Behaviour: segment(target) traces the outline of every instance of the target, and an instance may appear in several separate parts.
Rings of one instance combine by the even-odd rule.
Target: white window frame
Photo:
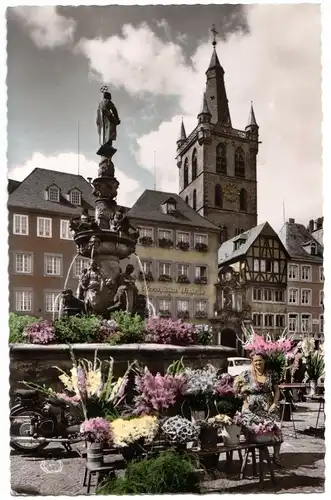
[[[70,203],[73,205],[77,206],[81,206],[81,202],[82,198],[81,193],[78,189],[73,189],[70,193]],[[74,201],[74,199],[77,194],[77,202]]]
[[[272,313],[271,313],[268,312],[263,314],[263,324],[264,328],[274,328],[275,326],[275,315]],[[267,325],[266,322],[266,317],[268,317],[272,318],[272,323],[271,325]]]
[[[208,266],[206,265],[195,265],[194,276],[196,278],[204,278],[208,279]],[[205,275],[201,274],[201,268],[205,268]],[[198,271],[199,269],[199,273]]]
[[[305,288],[301,288],[301,292],[300,295],[301,295],[300,299],[301,305],[306,306],[311,306],[312,304],[312,290],[310,289]],[[303,299],[304,292],[308,292],[308,300],[306,303]]]
[[[44,294],[44,308],[46,313],[48,313],[59,312],[61,303],[61,299],[62,298],[58,297],[61,292],[55,291],[45,291]],[[51,295],[54,297],[52,301],[52,306],[53,307],[49,308],[48,296]],[[54,308],[54,303],[56,299],[56,303]]]
[[[319,266],[319,280],[320,282],[324,282],[324,268],[323,266]]]
[[[189,232],[181,231],[177,231],[176,236],[176,243],[178,244],[180,242],[185,242],[190,243],[190,234]],[[184,238],[181,237],[184,236]]]
[[[159,299],[159,312],[160,310],[165,311],[171,311],[171,299],[165,298],[167,299]],[[167,304],[167,307],[160,307],[162,306],[166,306]]]
[[[274,302],[274,290],[269,288],[264,288],[263,291],[263,302]],[[266,300],[266,294],[270,296],[271,297],[269,301],[268,297]]]
[[[277,289],[275,290],[274,291],[274,302],[278,304],[279,303],[284,303],[287,301],[285,300],[286,294],[286,290],[282,289]],[[282,293],[282,300],[276,300],[276,297],[278,293]]]
[[[29,219],[28,215],[20,214],[13,214],[13,234],[17,235],[21,235],[28,236],[29,234]],[[22,221],[25,220],[26,226],[26,232],[23,232],[22,229]],[[20,224],[16,224],[16,221],[18,217],[19,223]],[[17,228],[17,226],[19,226],[18,230],[16,230]]]
[[[177,270],[178,276],[184,276],[188,278],[189,276],[189,264],[184,264],[180,263],[182,264],[177,264]]]
[[[171,233],[173,233],[171,229],[160,229],[159,227],[158,232],[158,239],[167,239],[172,240],[173,234]],[[165,236],[161,234],[164,233],[169,233],[169,236]]]
[[[19,290],[15,290],[15,310],[18,312],[32,312],[33,304],[33,292],[30,290],[21,290],[17,289]],[[22,300],[20,301],[19,300],[19,295],[17,294],[23,294],[22,296]],[[22,308],[18,307],[19,302],[23,304]],[[25,299],[27,307],[24,307]]]
[[[299,265],[297,264],[289,263],[288,266],[288,281],[299,281]],[[290,271],[295,268],[295,272],[293,273]],[[294,277],[291,276],[294,274]]]
[[[153,272],[152,271],[152,262],[149,260],[143,260],[145,261],[141,261],[142,266],[144,275],[145,274]]]
[[[299,288],[291,287],[289,287],[288,290],[288,295],[287,300],[288,304],[295,305],[299,305]],[[295,291],[296,293],[296,299],[295,301],[291,301],[290,299],[290,295],[292,291]]]
[[[302,333],[306,333],[308,334],[312,333],[312,314],[308,313],[301,313],[300,322],[300,328]],[[303,327],[303,318],[304,316],[308,316],[308,329],[304,328]]]
[[[275,313],[274,324],[275,328],[285,328],[286,324],[286,314],[284,313]],[[278,326],[277,323],[277,317],[282,317],[283,319],[283,324],[282,326]]]
[[[178,299],[177,301],[176,308],[177,312],[184,312],[189,311],[189,300],[187,299]],[[185,308],[184,306],[185,304]]]
[[[52,220],[51,218],[41,217],[37,217],[37,236],[39,237],[48,238],[52,238]],[[46,220],[49,224],[49,234],[43,234],[43,232],[46,233],[45,228],[46,224]],[[41,223],[43,220],[44,230],[42,233],[41,228]]]
[[[257,287],[253,287],[252,294],[252,300],[255,302],[260,302],[262,301],[263,293],[263,288]],[[254,291],[258,292],[259,289],[260,293],[260,298],[254,298]]]
[[[15,260],[15,265],[14,270],[15,268],[15,274],[25,274],[29,275],[33,274],[33,254],[29,252],[15,252],[14,256]],[[24,258],[26,258],[27,262],[27,271],[18,269],[18,256],[23,256],[23,265],[24,263]]]
[[[263,313],[255,312],[253,313],[252,314],[252,325],[256,328],[263,328],[264,322],[264,320]],[[259,325],[257,325],[254,323],[254,319],[256,316],[260,318]]]
[[[61,218],[60,223],[60,239],[67,240],[71,240],[73,239],[72,232],[71,232],[69,227],[70,225],[70,221],[68,220],[62,220]],[[64,231],[64,227],[66,228]]]
[[[194,242],[195,244],[200,243],[208,245],[208,236],[207,234],[199,233],[195,233],[194,236]]]
[[[289,312],[288,315],[288,328],[289,332],[294,333],[298,332],[299,331],[298,326],[299,328],[299,314],[294,312]],[[295,316],[295,327],[294,329],[291,329],[291,324],[290,320],[293,320],[294,318],[290,318],[290,316]]]
[[[154,228],[150,227],[147,227],[143,226],[145,227],[140,227],[140,235],[139,233],[140,238],[143,237],[149,237],[153,240],[154,240],[154,236],[153,231]],[[149,233],[151,234],[148,234]]]
[[[300,275],[301,281],[307,282],[311,282],[312,280],[312,266],[310,265],[305,264],[301,265],[301,271]],[[309,275],[308,279],[303,278],[303,269],[305,268],[309,269]]]
[[[62,277],[63,257],[62,255],[58,254],[53,254],[45,253],[44,256],[44,272],[45,276],[56,277]],[[48,258],[55,259],[59,259],[59,273],[48,273],[47,270],[47,260]]]
[[[159,275],[164,275],[173,277],[172,276],[172,266],[170,262],[165,262],[161,261],[160,263],[159,261]],[[169,272],[163,272],[166,270],[166,266],[169,266]]]
[[[74,277],[76,278],[80,277],[81,273],[82,273],[82,269],[89,266],[89,259],[82,257],[77,257],[74,263],[74,267],[73,272]]]
[[[58,203],[60,199],[60,191],[58,187],[54,186],[50,186],[48,189],[48,200],[52,202],[56,202]],[[56,199],[51,199],[51,192],[56,193]]]
[[[253,271],[255,272],[259,272],[260,270],[260,259],[256,258],[254,258],[253,261]]]
[[[207,301],[205,300],[197,300],[195,304],[195,311],[198,312],[206,312],[207,314]]]

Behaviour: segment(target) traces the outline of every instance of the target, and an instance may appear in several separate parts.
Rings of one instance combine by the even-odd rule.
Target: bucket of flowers
[[[112,432],[108,420],[100,417],[88,419],[81,424],[80,431],[83,439],[88,443],[87,452],[87,462],[88,462],[95,466],[101,466],[103,463],[104,455],[103,451],[105,446],[112,440]]]
[[[235,379],[229,374],[223,374],[217,380],[214,387],[214,406],[218,414],[224,414],[233,417],[237,411],[241,409],[242,405],[242,399],[236,390],[235,385]]]
[[[200,430],[200,426],[196,423],[195,423],[178,415],[169,418],[164,421],[161,426],[161,431],[163,439],[168,443],[174,446],[179,450],[184,450],[187,448],[187,444],[197,442],[199,435]]]
[[[217,429],[218,433],[222,436],[223,441],[225,445],[233,446],[239,444],[240,440],[242,421],[240,413],[236,413],[232,418],[228,415],[222,414],[217,415],[209,419],[208,422]]]
[[[276,441],[281,438],[281,431],[279,425],[275,422],[267,419],[261,420],[261,417],[254,413],[250,411],[244,411],[241,415],[241,419],[243,431],[247,442],[254,443],[261,443],[272,442]]]
[[[192,419],[199,421],[204,420],[208,418],[213,401],[214,388],[217,381],[217,370],[213,365],[208,365],[202,369],[194,369],[187,367],[183,373],[186,378],[186,383],[184,392],[185,400],[190,407]]]
[[[112,432],[113,442],[114,447],[119,448],[125,460],[128,461],[141,457],[144,453],[149,445],[151,445],[158,433],[159,429],[159,421],[156,416],[146,415],[145,416],[126,418],[119,418],[114,420],[109,424]]]

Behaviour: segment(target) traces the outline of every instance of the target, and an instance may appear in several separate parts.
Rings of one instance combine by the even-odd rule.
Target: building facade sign
[[[162,287],[147,287],[147,288],[148,293],[155,294],[168,295],[172,294],[177,295],[201,296],[205,296],[206,292],[203,290],[197,290],[190,288]]]

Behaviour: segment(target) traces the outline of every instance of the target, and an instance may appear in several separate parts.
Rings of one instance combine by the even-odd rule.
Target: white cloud
[[[64,17],[57,12],[57,8],[53,6],[36,7],[24,6],[20,6],[12,9],[12,11],[28,30],[30,36],[35,44],[39,48],[46,48],[50,49],[70,43],[73,39],[74,34],[76,27],[76,23],[73,19]]]
[[[278,5],[253,5],[246,8],[250,34],[236,33],[217,46],[219,57],[225,71],[226,85],[233,125],[237,128],[245,128],[251,99],[253,100],[260,129],[261,146],[258,162],[258,208],[260,221],[267,220],[278,230],[282,222],[284,200],[287,217],[294,217],[304,222],[321,215],[322,209],[321,125],[322,120],[320,82],[321,78],[320,47],[320,7],[316,4]],[[114,87],[124,87],[129,93],[138,95],[147,92],[157,95],[167,94],[179,97],[180,109],[170,121],[162,123],[159,128],[138,139],[137,161],[150,171],[153,164],[152,154],[156,151],[157,188],[177,190],[176,142],[180,120],[179,113],[186,115],[185,121],[187,134],[193,129],[200,106],[205,80],[205,72],[211,56],[211,44],[201,44],[192,58],[191,64],[187,66],[181,46],[158,38],[147,25],[142,25],[136,28],[126,24],[122,37],[114,36],[107,39],[83,40],[78,47],[88,58],[92,72],[104,81]]]
[[[74,153],[62,153],[55,156],[45,156],[41,153],[35,152],[31,158],[24,165],[15,165],[9,171],[9,177],[13,179],[22,180],[36,168],[41,168],[63,172],[78,174],[78,155]],[[117,201],[121,205],[131,206],[140,193],[138,181],[129,177],[121,170],[115,168],[115,175],[120,184]],[[88,160],[84,155],[79,154],[79,173],[85,178],[91,177],[93,178],[97,176],[97,172],[98,166],[97,162]]]

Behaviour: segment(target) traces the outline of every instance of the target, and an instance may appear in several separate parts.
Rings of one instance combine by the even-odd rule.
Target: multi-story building
[[[215,324],[219,318],[220,344],[239,348],[235,338],[241,334],[241,324],[243,320],[251,320],[253,326],[257,333],[264,334],[268,333],[276,337],[283,331],[286,325],[286,304],[287,264],[289,254],[277,234],[267,221],[223,243],[218,251],[219,273],[219,281]],[[228,308],[225,295],[236,297],[237,300],[229,301]],[[242,303],[238,305],[238,300]]]
[[[165,316],[180,317],[198,322],[204,321],[212,316],[215,299],[215,284],[217,280],[217,253],[219,237],[219,228],[201,216],[189,206],[176,194],[150,190],[144,192],[129,211],[128,215],[133,224],[140,228],[140,238],[136,248],[136,252],[140,260],[143,273],[139,272],[137,283],[142,293],[147,294],[157,314]],[[134,255],[131,260],[135,266]],[[146,287],[144,280],[146,275]]]
[[[92,215],[94,202],[91,186],[82,176],[37,168],[21,182],[10,180],[8,186],[9,195],[8,199],[9,229],[9,273],[10,311],[18,313],[34,315],[50,319],[59,309],[59,300],[58,295],[63,289],[65,285],[75,290],[77,286],[77,279],[86,260],[77,257],[72,267],[71,264],[76,254],[76,248],[69,229],[69,219],[84,212]]]
[[[308,229],[302,224],[295,223],[295,219],[291,218],[283,227],[281,231],[280,236],[291,258],[288,267],[287,310],[289,332],[295,333],[295,338],[300,339],[306,334],[313,334],[317,341],[322,340],[324,335],[324,309],[323,305],[324,297],[323,247],[312,235]]]
[[[244,130],[233,129],[224,80],[224,70],[219,61],[214,42],[214,47],[209,66],[206,72],[206,86],[202,101],[202,107],[197,117],[198,123],[192,132],[187,136],[183,122],[177,144],[177,165],[179,169],[179,195],[195,210],[220,228],[220,236],[222,242],[233,238],[241,232],[246,231],[256,226],[257,222],[257,170],[256,165],[259,146],[259,131],[252,104],[247,125]]]

